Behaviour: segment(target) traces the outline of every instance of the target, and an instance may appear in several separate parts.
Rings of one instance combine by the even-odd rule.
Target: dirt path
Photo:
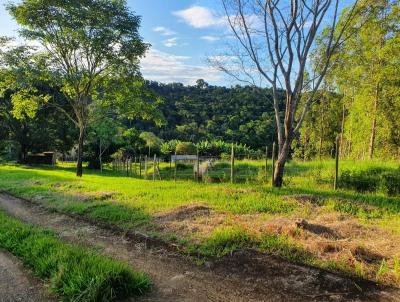
[[[47,292],[47,291],[43,286],[40,281],[33,277],[31,273],[24,268],[18,259],[6,252],[0,249],[0,302],[14,302],[18,301],[25,302],[47,302],[54,301]]]
[[[400,301],[400,295],[398,290],[381,289],[369,282],[355,281],[316,269],[295,265],[264,255],[249,251],[238,252],[231,256],[212,262],[200,267],[161,246],[149,246],[142,240],[129,238],[118,232],[105,229],[72,217],[50,212],[38,205],[0,193],[0,205],[10,214],[24,221],[53,229],[59,233],[65,240],[99,248],[105,254],[123,260],[136,268],[149,274],[154,282],[154,288],[150,294],[139,299],[142,301]]]

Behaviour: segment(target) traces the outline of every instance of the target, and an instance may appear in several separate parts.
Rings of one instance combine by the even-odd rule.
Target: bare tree
[[[233,34],[235,43],[230,45],[230,52],[222,56],[216,56],[212,62],[221,70],[241,81],[255,85],[266,84],[272,87],[278,142],[278,151],[273,184],[278,187],[282,186],[284,171],[293,140],[296,136],[311,104],[332,62],[332,56],[349,34],[347,30],[356,14],[357,0],[339,18],[340,8],[338,0],[222,0],[223,7],[231,30]],[[317,37],[324,32],[324,49],[323,56],[317,65],[309,64],[310,57],[315,49]],[[279,111],[279,90],[284,90],[286,95],[284,112]],[[301,101],[302,97],[307,99]]]

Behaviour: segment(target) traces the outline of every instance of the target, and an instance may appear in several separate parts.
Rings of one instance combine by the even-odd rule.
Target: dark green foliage
[[[335,141],[337,136],[341,130],[341,122],[343,111],[343,101],[340,95],[327,91],[321,90],[316,93],[316,99],[306,117],[301,128],[298,136],[293,143],[293,157],[295,158],[309,160],[315,158],[325,158],[333,156],[335,147]]]
[[[164,101],[160,108],[168,123],[160,129],[149,123],[137,121],[136,125],[140,130],[151,131],[164,140],[179,139],[179,140],[197,142],[204,140],[213,141],[223,140],[229,143],[234,142],[249,146],[253,149],[259,149],[271,144],[275,137],[276,129],[273,108],[272,93],[271,89],[262,89],[248,86],[244,87],[236,86],[231,88],[212,86],[205,83],[201,85],[187,86],[178,83],[170,84],[163,84],[155,82],[148,82],[146,86],[162,97]]]
[[[356,190],[358,192],[375,192],[380,191],[389,195],[395,195],[400,194],[400,169],[388,169],[375,167],[364,170],[347,170],[342,172],[340,179],[340,187]]]
[[[56,151],[64,155],[72,148],[73,143],[77,136],[77,132],[70,120],[54,107],[50,106],[45,106],[32,118],[17,119],[12,115],[13,106],[11,98],[12,91],[8,89],[0,99],[0,156],[3,150],[1,150],[2,144],[11,148],[13,159],[23,161],[29,152],[38,153],[48,151]],[[37,90],[43,93],[51,93],[55,102],[57,102],[58,106],[65,107],[67,100],[56,90],[52,89],[44,83],[41,83]]]
[[[390,171],[386,171],[381,174],[381,180],[380,178],[381,183],[380,183],[382,190],[386,193],[391,196],[396,195],[400,195],[400,168],[391,172]]]
[[[141,294],[149,289],[150,281],[148,277],[141,273],[134,272],[125,264],[102,256],[94,252],[64,243],[57,238],[55,234],[21,222],[15,219],[11,218],[0,212],[0,246],[23,260],[25,264],[32,268],[39,277],[49,280],[52,291],[62,296],[65,301],[112,301],[136,294]]]
[[[189,142],[179,142],[176,146],[175,153],[181,155],[193,155],[197,153],[197,149],[195,145],[193,143]]]

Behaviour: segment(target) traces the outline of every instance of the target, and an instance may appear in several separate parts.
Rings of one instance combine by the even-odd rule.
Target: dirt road
[[[55,301],[48,295],[46,290],[41,282],[32,276],[30,272],[25,268],[22,265],[18,259],[6,252],[0,249],[0,302],[14,302],[18,301],[25,302],[46,302]]]
[[[9,214],[26,222],[35,224],[52,229],[59,233],[62,238],[70,242],[98,248],[106,255],[125,261],[137,269],[148,273],[154,282],[154,287],[150,294],[139,299],[141,301],[275,301],[400,301],[400,291],[392,289],[383,289],[369,282],[354,280],[316,269],[292,264],[269,256],[250,251],[238,252],[230,256],[198,266],[188,259],[173,252],[161,245],[148,244],[143,239],[128,237],[118,231],[103,228],[77,218],[50,212],[39,205],[4,194],[0,194],[0,207],[4,208]],[[136,297],[131,301],[138,301]]]

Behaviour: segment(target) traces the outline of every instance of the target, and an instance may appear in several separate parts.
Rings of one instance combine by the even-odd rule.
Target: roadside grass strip
[[[47,281],[52,292],[60,296],[63,301],[113,301],[135,295],[140,295],[148,291],[151,285],[150,279],[144,274],[133,270],[123,263],[103,256],[93,251],[65,243],[57,238],[56,234],[48,230],[24,223],[7,215],[0,210],[0,246],[22,260],[24,264],[31,268],[38,277]]]

